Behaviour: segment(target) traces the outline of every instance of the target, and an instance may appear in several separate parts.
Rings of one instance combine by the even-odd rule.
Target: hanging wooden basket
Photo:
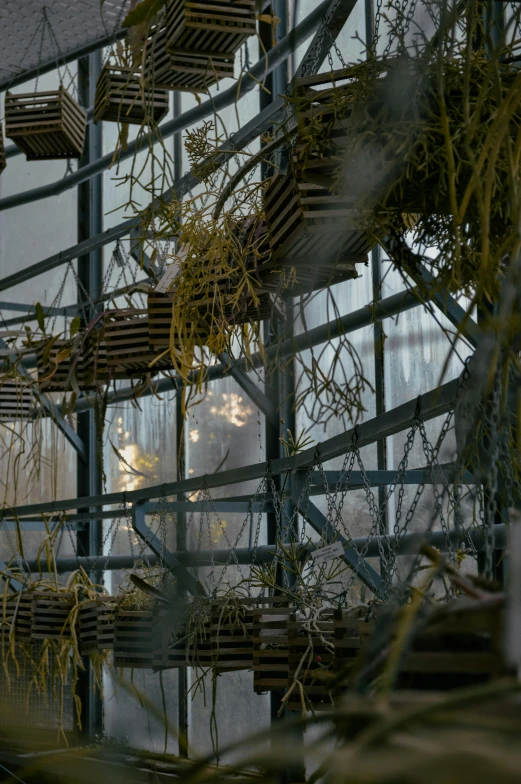
[[[171,369],[171,363],[167,355],[151,366],[159,354],[151,348],[149,337],[149,323],[147,310],[132,308],[119,310],[107,311],[104,317],[104,338],[106,342],[107,360],[108,367],[124,368],[128,374],[148,372]]]
[[[87,602],[81,605],[78,614],[80,651],[82,656],[114,649],[114,607],[110,598],[101,597],[95,601]]]
[[[29,592],[23,592],[19,594],[12,594],[7,600],[5,604],[5,614],[2,625],[4,643],[12,633],[16,640],[27,640],[31,638],[31,633],[33,613],[33,604],[34,594]]]
[[[80,389],[85,387],[85,373],[84,360],[80,350],[80,344],[79,340],[49,338],[36,346],[36,356],[39,386],[45,392],[64,391],[70,391],[76,384]]]
[[[253,665],[253,617],[254,609],[248,599],[243,599],[240,608],[230,604],[225,600],[215,600],[211,606],[210,631],[210,638],[213,661],[213,666],[216,672],[222,672],[251,669]]]
[[[112,382],[116,380],[123,380],[129,377],[128,371],[123,367],[116,365],[109,366],[107,356],[107,347],[103,329],[99,329],[91,332],[86,338],[82,352],[84,377],[83,380],[83,388],[90,389],[94,389],[100,385]]]
[[[26,379],[0,375],[0,422],[9,422],[24,419],[30,419],[34,418],[36,402],[30,384]]]
[[[289,668],[288,651],[288,622],[293,609],[285,597],[278,597],[268,604],[254,609],[253,614],[253,657],[254,691],[260,693],[287,688]]]
[[[354,226],[355,206],[349,198],[343,199],[330,193],[328,189],[312,183],[304,181],[293,173],[275,175],[268,184],[264,196],[264,207],[274,261],[282,267],[295,267],[297,280],[317,288],[315,281],[346,279],[357,277],[356,264],[366,262],[370,245],[368,236]]]
[[[75,102],[61,85],[58,90],[36,93],[18,94],[6,93],[5,106],[6,137],[12,139],[19,148],[26,154],[27,160],[49,160],[69,158],[80,158],[83,152],[87,120],[86,112]]]
[[[211,640],[211,631],[210,618],[196,622],[193,618],[187,625],[175,630],[175,636],[167,626],[163,630],[160,644],[156,649],[154,655],[154,666],[161,669],[192,667],[200,669],[211,669],[213,662],[213,654]]]
[[[169,0],[166,11],[166,51],[174,54],[179,51],[209,53],[235,53],[248,36],[256,35],[256,0]]]
[[[6,155],[3,137],[2,125],[0,123],[0,175],[6,167]]]
[[[315,631],[309,632],[301,620],[297,620],[296,615],[292,615],[288,625],[288,686],[292,685],[296,676],[303,687],[304,706],[299,685],[293,689],[287,703],[288,710],[301,711],[305,705],[308,709],[311,705],[314,710],[327,709],[332,709],[332,698],[327,683],[320,680],[320,675],[331,668],[335,659],[334,646],[334,625],[331,611],[328,618],[326,615],[313,625]],[[330,647],[325,643],[330,642]]]
[[[442,691],[478,684],[510,673],[503,655],[504,615],[503,611],[482,609],[473,611],[468,602],[457,600],[451,605],[455,610],[460,602],[464,612],[452,612],[436,620],[435,615],[422,632],[415,637],[407,654],[401,661],[398,688],[413,689],[434,689]]]
[[[73,595],[65,593],[38,593],[33,594],[33,610],[31,630],[31,639],[36,640],[60,640],[69,638],[71,634],[70,623],[70,614],[73,607]]]
[[[233,77],[234,73],[234,53],[218,53],[204,52],[195,50],[179,51],[168,53],[165,48],[166,31],[163,29],[152,34],[147,44],[144,73],[145,83],[155,89],[160,88],[171,90],[194,92],[207,92],[211,86],[224,78]]]
[[[114,667],[153,669],[154,650],[157,646],[155,637],[156,621],[154,614],[151,610],[133,611],[120,608],[115,612],[114,625]]]
[[[149,340],[151,348],[157,352],[167,348],[171,345],[172,325],[172,310],[175,306],[175,292],[165,292],[149,291],[147,307],[149,325]],[[210,332],[206,324],[195,320],[186,323],[186,334],[196,335],[199,345],[204,346]],[[174,342],[181,337],[175,332],[173,336]]]
[[[139,72],[129,67],[112,66],[107,63],[103,68],[97,82],[94,109],[94,122],[98,124],[100,120],[141,125],[146,122],[158,124],[168,112],[169,106],[169,98],[167,90],[145,86],[141,81]]]

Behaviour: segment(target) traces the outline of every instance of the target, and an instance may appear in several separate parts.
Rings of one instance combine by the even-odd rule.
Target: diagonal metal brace
[[[379,598],[383,599],[386,591],[385,581],[379,575],[347,540],[336,532],[326,517],[315,505],[312,501],[305,498],[303,491],[305,483],[305,477],[299,472],[294,472],[292,485],[293,491],[293,501],[299,512],[319,535],[325,535],[326,542],[330,541],[334,533],[337,541],[341,542],[344,548],[344,559],[366,586]]]
[[[218,358],[225,368],[229,370],[230,374],[254,404],[266,417],[272,424],[278,425],[279,420],[279,416],[276,408],[271,401],[262,391],[236,364],[233,358],[227,352],[223,352],[218,355]]]
[[[188,591],[193,595],[201,595],[200,583],[195,579],[179,561],[176,555],[168,550],[146,524],[145,517],[147,504],[144,502],[136,502],[132,508],[132,526],[135,532],[160,560],[164,562],[169,570],[175,577],[183,588]]]

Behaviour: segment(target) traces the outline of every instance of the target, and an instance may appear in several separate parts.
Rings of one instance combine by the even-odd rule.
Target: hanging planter
[[[160,88],[171,90],[195,92],[207,92],[210,87],[222,79],[234,76],[234,53],[206,53],[195,50],[179,51],[168,53],[165,48],[166,33],[165,28],[152,33],[147,45],[144,72],[145,84],[150,85],[155,89]]]
[[[36,344],[36,356],[38,376],[38,381],[41,389],[46,392],[63,391],[84,388],[85,384],[85,369],[83,357],[81,353],[81,339],[79,333],[75,338],[67,339],[53,337]]]
[[[168,112],[169,106],[169,96],[166,90],[158,88],[152,88],[144,85],[137,70],[129,67],[113,66],[107,63],[103,68],[97,82],[94,109],[94,122],[107,121],[140,125],[144,123],[153,124],[158,124]]]
[[[235,53],[249,36],[256,34],[256,0],[169,0],[166,9],[166,36],[165,45],[167,52],[174,54],[178,52],[225,53]]]
[[[458,57],[447,56],[442,46],[411,58],[371,59],[352,68],[299,81],[295,105],[300,118],[292,166],[299,185],[326,187],[328,199],[335,199],[352,211],[344,217],[348,224],[367,231],[370,241],[413,233],[408,242],[431,248],[439,285],[472,297],[478,292],[493,300],[498,294],[503,262],[517,247],[517,194],[521,169],[511,153],[517,141],[521,119],[519,72],[516,68],[477,49],[473,30],[467,30],[465,38],[458,42]]]
[[[211,640],[210,618],[194,615],[173,634],[168,628],[163,629],[160,646],[155,650],[154,659],[154,666],[161,669],[192,667],[205,670],[211,668],[214,661]]]
[[[22,641],[31,639],[31,633],[33,614],[33,604],[34,594],[29,592],[22,592],[18,594],[10,594],[4,605],[5,609],[2,626],[4,644],[13,635],[15,639]]]
[[[86,338],[82,349],[83,365],[83,388],[90,389],[94,389],[100,385],[112,382],[116,380],[123,380],[129,378],[129,373],[125,368],[117,365],[109,365],[107,357],[107,346],[103,329],[96,329],[89,333]]]
[[[457,600],[447,607],[439,609],[438,614],[433,611],[431,620],[423,631],[415,636],[410,648],[400,664],[398,688],[413,689],[436,689],[442,691],[473,685],[510,674],[503,655],[504,619],[502,611],[482,609],[469,609],[468,604]],[[458,613],[458,603],[462,605]]]
[[[223,600],[212,601],[210,623],[210,638],[214,671],[221,672],[252,669],[253,664],[253,617],[254,609],[251,605],[253,600],[242,599],[240,603]]]
[[[133,308],[119,310],[107,311],[104,316],[104,337],[106,344],[106,354],[108,368],[124,369],[128,374],[148,372],[154,372],[171,369],[171,364],[167,355],[156,362],[158,354],[151,347],[149,337],[149,323],[147,310],[141,310]]]
[[[357,278],[356,264],[367,262],[370,245],[368,234],[354,227],[354,204],[350,198],[343,199],[330,193],[328,189],[313,183],[305,182],[301,177],[291,172],[287,174],[276,174],[269,182],[264,193],[264,208],[274,263],[283,268],[296,268],[296,285],[308,290],[326,285],[328,281]]]
[[[75,102],[61,85],[58,90],[36,93],[18,94],[6,93],[5,106],[6,137],[11,139],[26,154],[27,160],[50,160],[68,158],[80,158],[83,152],[87,120],[86,112]]]
[[[30,383],[29,379],[10,376],[0,375],[0,422],[9,422],[24,419],[33,419],[35,414],[35,409],[36,403]]]
[[[288,646],[288,624],[293,608],[288,605],[288,598],[278,597],[271,600],[268,606],[263,606],[253,609],[253,657],[254,691],[260,693],[287,688],[289,671]]]
[[[78,633],[81,655],[88,655],[114,649],[114,606],[110,597],[101,597],[94,601],[84,602],[80,607],[78,613]]]
[[[72,594],[64,593],[42,593],[38,592],[33,595],[33,609],[31,629],[31,640],[59,640],[70,638],[71,634],[70,623],[70,614],[74,604],[74,598]]]
[[[6,167],[6,156],[4,143],[3,136],[2,126],[0,123],[0,175]]]
[[[153,611],[145,610],[135,611],[119,608],[116,612],[114,618],[114,648],[113,661],[115,667],[149,669],[153,668],[154,651],[156,647],[156,619]]]
[[[292,615],[288,625],[288,687],[292,690],[286,704],[290,711],[303,711],[311,707],[315,710],[327,710],[333,707],[330,691],[326,683],[320,679],[321,675],[332,667],[335,658],[334,647],[334,627],[332,612],[322,614],[320,620],[306,624],[296,619],[296,615]],[[303,690],[296,683],[297,679]]]

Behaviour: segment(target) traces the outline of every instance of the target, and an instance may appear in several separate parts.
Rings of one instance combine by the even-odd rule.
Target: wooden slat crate
[[[81,605],[78,615],[78,634],[81,654],[86,655],[114,649],[114,608],[109,599],[100,598],[99,600],[87,602]]]
[[[503,612],[487,610],[470,611],[457,612],[433,622],[414,638],[410,651],[405,656],[400,668],[399,687],[444,690],[476,684],[508,673],[502,654],[503,626]]]
[[[237,326],[270,318],[273,312],[274,304],[268,292],[256,291],[256,300],[245,291],[238,302],[231,300],[236,296],[232,292],[236,284],[230,275],[229,279],[213,286],[209,286],[207,292],[203,292],[195,299],[190,302],[194,314],[196,314],[200,322],[207,323],[211,326],[215,321],[225,323],[231,326]],[[220,295],[216,298],[215,289],[218,284],[220,291]]]
[[[51,338],[36,345],[36,356],[39,386],[42,390],[47,392],[72,390],[72,373],[79,388],[84,386],[84,364],[79,347],[79,343],[75,344],[73,340],[67,339],[55,339]],[[56,365],[60,353],[70,351]]]
[[[277,597],[268,604],[254,609],[253,614],[253,656],[254,692],[259,693],[276,690],[283,690],[287,688],[289,671],[288,646],[288,624],[293,608],[284,597]]]
[[[30,384],[24,379],[0,375],[0,422],[8,422],[23,419],[33,419],[35,408],[35,399]]]
[[[314,676],[324,670],[332,670],[335,658],[333,613],[326,613],[315,625],[318,632],[309,632],[302,621],[298,620],[296,615],[292,615],[288,624],[288,688],[292,685],[296,676],[302,685],[304,694],[304,703],[307,709],[311,707],[315,710],[332,708],[332,697],[326,684]],[[299,687],[295,685],[287,702],[287,709],[295,711],[301,711],[303,706]],[[329,646],[324,643],[322,636]]]
[[[210,618],[196,620],[195,618],[187,626],[177,630],[174,637],[169,627],[164,627],[163,632],[160,637],[160,645],[155,649],[153,662],[155,668],[160,669],[178,668],[191,666],[200,669],[210,669],[214,662],[214,655],[212,650]]]
[[[114,648],[113,661],[115,667],[153,669],[154,652],[156,645],[155,631],[156,627],[156,618],[152,610],[134,611],[120,608],[115,612],[114,625]]]
[[[162,89],[195,92],[207,92],[209,88],[220,80],[234,75],[234,53],[211,53],[195,51],[179,51],[167,53],[165,47],[165,29],[152,33],[147,46],[144,71],[145,84]]]
[[[240,607],[222,600],[217,600],[212,603],[211,612],[210,639],[215,671],[222,672],[253,669],[253,617],[254,609],[248,599],[242,601]]]
[[[348,67],[339,70],[296,79],[295,88],[296,115],[299,127],[295,145],[292,149],[292,157],[293,171],[305,179],[308,175],[310,179],[329,188],[330,182],[324,184],[323,179],[329,179],[340,165],[346,144],[350,113],[354,103],[352,78],[357,68]],[[310,137],[310,128],[313,128],[313,141],[309,145]]]
[[[140,79],[139,72],[129,67],[119,67],[106,64],[103,68],[97,82],[94,110],[94,122],[109,121],[141,125],[146,122],[158,124],[168,112],[169,106],[169,96],[167,90],[142,85]]]
[[[0,173],[5,169],[7,164],[6,157],[5,149],[3,137],[2,125],[0,123]]]
[[[168,0],[166,11],[166,36],[165,45],[167,52],[174,53],[180,50],[185,52],[218,53],[235,53],[249,36],[256,34],[256,0]]]
[[[23,592],[20,594],[14,594],[7,599],[5,607],[5,618],[6,624],[2,623],[2,628],[5,640],[8,636],[14,622],[14,634],[16,640],[27,640],[31,638],[31,632],[33,613],[33,602],[34,594],[29,592]]]
[[[101,330],[92,331],[87,337],[82,350],[84,376],[82,382],[83,388],[96,388],[99,384],[109,383],[115,380],[123,380],[128,378],[129,374],[125,368],[115,365],[109,366],[107,359],[107,350],[106,341]]]
[[[61,85],[58,90],[37,93],[19,94],[6,93],[5,106],[6,137],[12,139],[15,143],[26,155],[28,160],[49,160],[67,158],[80,158],[83,151],[86,128],[86,112],[75,102]]]
[[[172,319],[172,309],[175,305],[175,292],[163,292],[150,291],[148,297],[149,341],[152,349],[159,351],[168,348],[170,345],[171,325]],[[209,331],[207,326],[201,322],[197,323],[194,321],[186,323],[187,334],[191,334],[196,337],[201,346],[204,345],[208,337]]]
[[[402,122],[410,126],[411,103],[391,102],[387,99],[389,80],[396,78],[396,73],[382,73],[375,83],[376,89],[371,100],[361,101],[353,87],[358,79],[358,66],[350,66],[339,70],[296,79],[295,87],[296,105],[299,130],[292,153],[292,166],[299,182],[313,183],[329,190],[334,172],[343,166],[348,176],[347,185],[352,203],[370,205],[374,211],[398,211],[404,213],[421,213],[433,209],[430,186],[421,178],[411,178],[405,183],[398,182],[407,165],[407,155],[397,153],[397,141],[394,135],[381,131]],[[355,135],[360,120],[362,125],[371,128],[372,136],[366,140]],[[357,142],[346,159],[346,147],[349,137],[352,143]],[[462,96],[457,95],[453,97],[459,104]],[[452,97],[450,93],[445,97],[449,104]],[[309,128],[313,128],[313,134],[309,134]],[[340,196],[344,201],[348,194]],[[413,144],[409,137],[409,148]]]
[[[297,282],[300,276],[313,282],[317,277],[322,280],[343,273],[345,278],[357,276],[355,264],[366,262],[370,244],[365,233],[354,227],[354,205],[350,200],[331,195],[327,189],[313,183],[299,182],[293,173],[275,175],[268,184],[264,196],[265,213],[273,259],[283,267],[295,267]]]
[[[73,605],[73,596],[66,593],[38,592],[33,594],[33,612],[31,630],[31,638],[35,640],[59,640],[70,637],[70,623],[69,618]]]
[[[146,309],[140,310],[133,308],[119,310],[107,311],[104,317],[104,338],[106,342],[107,361],[108,367],[124,368],[129,374],[148,372],[154,373],[160,370],[171,369],[172,365],[168,355],[163,358],[150,367],[150,363],[157,359],[158,353],[151,348],[149,340],[149,326],[148,313]]]

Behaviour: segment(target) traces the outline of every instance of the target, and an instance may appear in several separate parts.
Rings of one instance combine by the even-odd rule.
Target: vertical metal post
[[[178,668],[178,705],[179,757],[188,757],[188,684],[186,668]],[[175,398],[176,424],[176,444],[177,478],[183,480],[186,476],[186,433],[185,429],[186,423],[182,413],[181,398],[178,393]],[[182,138],[181,133],[175,133],[173,139],[174,178],[177,182],[182,177]],[[185,551],[187,547],[186,524],[186,512],[177,512],[176,517],[176,549]],[[181,114],[181,93],[173,92],[173,112],[174,118]],[[182,494],[177,496],[177,501],[185,501],[186,497]],[[178,590],[180,597],[184,596],[180,586]]]
[[[275,370],[265,383],[265,392],[280,413],[278,424],[273,424],[266,419],[266,460],[273,460],[283,455],[282,437],[286,441],[290,431],[295,435],[295,414],[294,409],[295,391],[294,358],[288,358],[284,372]],[[260,90],[260,106],[261,110],[285,90],[288,80],[288,61],[284,61],[268,78],[266,86],[272,95]],[[289,301],[286,305],[286,318],[284,323],[278,319],[264,325],[264,339],[265,345],[283,336],[290,337],[293,333],[293,304]],[[266,13],[272,13],[280,20],[275,31],[275,43],[282,39],[288,32],[287,0],[272,0],[271,7],[266,9]],[[274,512],[269,512],[267,516],[267,544],[276,544],[277,532],[277,523]],[[286,769],[282,777],[283,782],[302,781],[304,777],[304,771],[298,766],[292,765]],[[270,691],[271,713],[272,723],[277,721],[281,704],[282,694]],[[272,46],[271,30],[267,30],[264,24],[261,28],[261,38],[267,52]],[[286,513],[291,516],[293,509],[291,487],[286,485],[287,496]],[[261,177],[266,178],[272,174],[272,168],[262,164]],[[302,744],[302,732],[295,731],[291,741],[296,744]],[[281,490],[280,475],[273,479],[277,491]]]
[[[374,325],[374,361],[375,383],[375,415],[379,416],[385,412],[385,386],[384,363],[384,344],[385,336],[382,322],[375,320]],[[381,297],[381,264],[380,249],[376,246],[371,252],[372,272],[372,291],[373,301],[379,301]],[[378,493],[379,505],[383,512],[382,519],[380,525],[380,535],[388,534],[388,512],[385,502],[387,491],[386,486],[378,486]],[[387,462],[386,439],[380,439],[376,442],[377,454],[377,470],[386,470]],[[381,563],[380,567],[382,576],[382,570],[385,564]]]
[[[101,447],[94,410],[89,410],[78,415],[77,430],[87,449],[87,463],[77,462],[77,496],[102,494]],[[103,225],[102,174],[78,185],[78,242],[82,241],[102,231]],[[101,294],[103,257],[101,248],[78,259],[78,301],[85,309],[84,321],[90,320],[94,314],[89,301],[95,300]],[[103,722],[101,698],[94,688],[93,672],[87,657],[84,661],[85,669],[79,684],[79,692],[82,703],[82,728],[85,739],[91,742],[102,730]],[[80,103],[87,107],[94,104],[96,82],[101,70],[101,50],[78,60],[78,90]],[[101,553],[103,532],[102,520],[92,520],[83,531],[78,532],[77,539],[78,554],[97,557]],[[102,156],[102,125],[90,123],[87,127],[85,146],[79,166],[85,166]],[[97,583],[102,581],[102,571],[90,575]]]
[[[385,412],[385,382],[384,359],[384,342],[385,336],[382,322],[375,320],[373,330],[375,389],[375,414],[379,416]],[[375,302],[381,300],[381,254],[380,249],[377,245],[371,252],[372,284],[372,297]],[[371,56],[371,52],[374,36],[374,0],[365,0],[365,28],[367,56]],[[378,500],[379,506],[383,511],[380,527],[380,535],[388,534],[388,511],[385,501],[387,488],[383,486],[378,486]],[[381,439],[376,442],[377,454],[377,470],[387,470],[387,457],[386,440]],[[384,563],[380,562],[380,573],[383,578]]]

